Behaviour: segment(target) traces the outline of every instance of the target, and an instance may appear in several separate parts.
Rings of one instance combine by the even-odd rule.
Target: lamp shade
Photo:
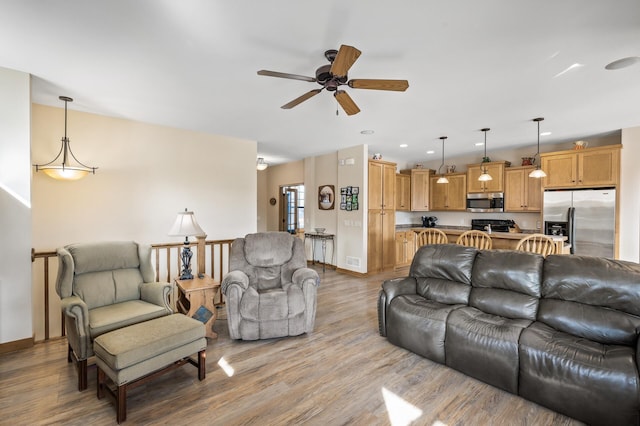
[[[192,211],[188,211],[185,208],[185,211],[178,213],[176,220],[173,225],[169,232],[169,236],[186,236],[184,237],[193,236],[204,235],[205,233],[198,224]]]
[[[534,178],[542,178],[547,176],[545,172],[541,169],[539,167],[535,169],[529,174],[529,177]]]
[[[260,171],[261,171],[265,170],[268,166],[268,163],[266,163],[263,157],[259,157],[257,161],[256,169]]]

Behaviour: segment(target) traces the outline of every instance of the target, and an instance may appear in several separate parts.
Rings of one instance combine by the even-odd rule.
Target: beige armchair
[[[226,299],[227,319],[231,339],[253,340],[298,335],[313,331],[316,309],[316,295],[319,277],[315,270],[307,268],[307,264],[303,241],[287,233],[281,232],[253,233],[237,239],[232,244],[230,256],[230,271],[223,279],[221,286]]]
[[[78,372],[78,390],[87,389],[87,361],[93,354],[93,341],[97,336],[111,331],[172,313],[168,297],[173,288],[172,284],[155,282],[155,273],[151,263],[151,247],[133,242],[100,242],[102,243],[75,244],[66,246],[57,250],[59,266],[56,290],[60,297],[68,341],[68,362],[75,362]]]

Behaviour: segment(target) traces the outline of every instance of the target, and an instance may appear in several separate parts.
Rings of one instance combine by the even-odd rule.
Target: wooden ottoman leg
[[[200,381],[204,380],[206,375],[206,350],[203,350],[198,352],[198,377]]]
[[[97,369],[97,398],[101,400],[104,396],[105,376],[105,375],[104,371],[98,366]]]
[[[127,407],[126,400],[127,388],[127,384],[122,385],[117,386],[116,406],[117,404],[117,422],[118,424],[126,420],[126,413]]]

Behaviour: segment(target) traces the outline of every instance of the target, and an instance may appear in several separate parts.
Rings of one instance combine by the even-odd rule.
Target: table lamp
[[[192,254],[189,244],[189,236],[197,236],[205,234],[197,222],[193,212],[189,211],[185,208],[185,212],[179,212],[175,222],[169,232],[169,236],[185,236],[184,246],[181,253],[182,267],[181,275],[179,279],[184,280],[193,279],[190,265]]]

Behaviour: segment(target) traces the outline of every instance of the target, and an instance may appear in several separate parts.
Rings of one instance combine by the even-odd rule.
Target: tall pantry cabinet
[[[368,167],[368,247],[367,268],[368,272],[377,272],[388,269],[393,269],[395,262],[395,187],[396,163],[377,160],[369,160]]]

